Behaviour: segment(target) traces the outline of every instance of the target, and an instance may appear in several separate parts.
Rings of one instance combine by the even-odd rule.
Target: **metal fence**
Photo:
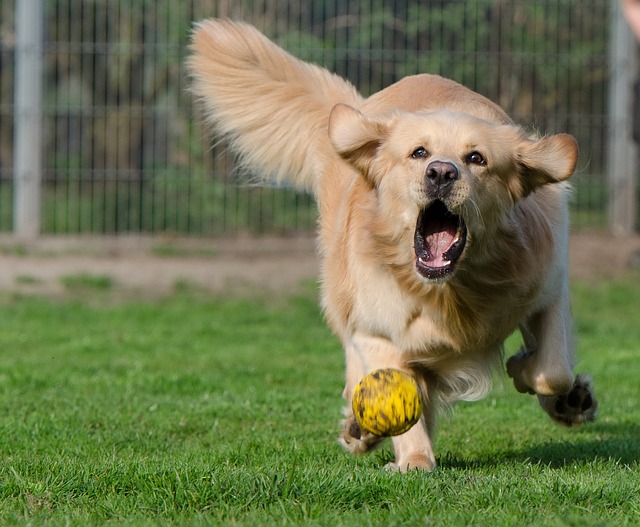
[[[284,189],[246,187],[237,180],[233,162],[221,146],[212,148],[192,108],[184,65],[192,21],[213,16],[244,18],[296,55],[327,67],[350,80],[368,95],[409,74],[431,71],[454,79],[500,103],[520,124],[546,132],[567,131],[577,137],[582,150],[572,211],[576,226],[605,226],[607,209],[606,155],[608,58],[607,49],[611,0],[428,0],[215,0],[50,0],[44,3],[43,96],[43,178],[41,192],[42,232],[73,233],[169,232],[216,236],[246,231],[282,233],[314,229],[315,209],[310,197]],[[14,180],[13,176],[14,60],[14,0],[0,0],[0,231],[12,231]]]

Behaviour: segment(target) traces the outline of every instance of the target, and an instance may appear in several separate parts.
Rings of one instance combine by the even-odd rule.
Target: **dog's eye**
[[[419,147],[413,151],[411,155],[412,159],[419,159],[428,157],[429,155],[428,151],[423,147]]]
[[[486,165],[486,161],[484,157],[478,152],[474,151],[467,155],[466,160],[467,163],[482,166]]]

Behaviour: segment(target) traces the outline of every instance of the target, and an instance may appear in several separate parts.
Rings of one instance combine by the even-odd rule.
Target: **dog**
[[[268,181],[282,183],[313,193],[319,209],[318,252],[321,259],[321,300],[326,320],[343,345],[346,357],[345,414],[341,442],[351,453],[360,454],[374,449],[384,439],[362,430],[352,412],[350,399],[356,385],[365,374],[380,368],[397,368],[415,376],[425,405],[419,423],[404,434],[392,438],[395,457],[389,468],[404,471],[437,467],[432,445],[438,409],[459,400],[478,400],[491,388],[492,369],[503,368],[503,341],[518,328],[525,344],[505,365],[517,391],[537,395],[543,409],[558,423],[572,426],[594,420],[598,407],[589,375],[574,376],[574,348],[567,271],[569,179],[576,167],[579,147],[568,133],[533,137],[517,126],[497,104],[456,82],[431,74],[408,76],[366,99],[347,81],[318,66],[297,59],[244,22],[210,19],[195,25],[188,62],[193,91],[202,108],[204,119],[236,152],[243,166]]]

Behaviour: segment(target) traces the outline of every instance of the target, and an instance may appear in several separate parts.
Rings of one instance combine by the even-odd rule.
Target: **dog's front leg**
[[[574,360],[570,310],[567,291],[562,291],[553,302],[524,321],[520,327],[524,342],[524,346],[519,353],[509,359],[507,363],[507,371],[512,378],[517,389],[522,392],[529,391],[540,395],[549,396],[564,394],[570,390],[574,380],[573,373]]]
[[[351,409],[351,399],[356,385],[369,372],[383,368],[396,368],[415,375],[414,371],[407,365],[405,356],[400,349],[387,339],[357,333],[345,343],[346,363],[346,384],[343,396],[347,402],[341,442],[348,450],[355,454],[365,453],[378,446],[384,439],[361,429]],[[404,471],[415,469],[432,470],[436,465],[429,432],[434,419],[434,409],[426,396],[427,390],[422,379],[417,377],[424,398],[423,415],[418,423],[407,432],[392,439],[396,458],[395,462],[389,464],[389,468]]]
[[[388,468],[404,472],[415,469],[426,470],[432,470],[437,466],[430,438],[428,432],[427,421],[431,418],[423,415],[419,422],[407,432],[399,436],[392,438],[396,460],[388,465]]]
[[[573,371],[574,357],[568,291],[565,286],[554,302],[544,309],[528,318],[520,327],[525,344],[520,352],[509,359],[507,363],[507,372],[513,378],[515,387],[520,391],[537,394],[542,408],[556,421],[570,426],[593,420],[597,412],[597,404],[590,379],[585,375],[580,375],[574,378]]]

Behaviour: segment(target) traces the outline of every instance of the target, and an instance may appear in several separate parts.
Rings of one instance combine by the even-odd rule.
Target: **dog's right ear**
[[[378,180],[373,169],[372,165],[377,155],[378,150],[389,134],[389,127],[386,123],[370,119],[353,107],[343,104],[337,104],[331,111],[329,119],[329,137],[332,145],[337,154],[357,169],[372,185],[377,186]]]

